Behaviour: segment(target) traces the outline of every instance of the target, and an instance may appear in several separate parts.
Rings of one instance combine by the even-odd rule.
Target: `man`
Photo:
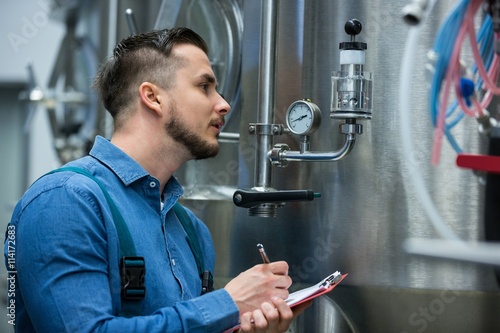
[[[9,228],[9,239],[15,238],[15,268],[17,272],[15,295],[16,331],[24,332],[221,332],[241,323],[240,332],[285,332],[295,315],[285,302],[291,282],[285,261],[258,265],[240,274],[221,289],[202,295],[202,281],[197,269],[197,262],[186,236],[186,231],[172,208],[183,191],[172,174],[187,160],[214,157],[218,152],[218,135],[231,106],[216,92],[216,79],[211,68],[205,42],[193,31],[182,27],[137,35],[125,39],[116,46],[113,57],[103,64],[94,81],[95,87],[113,118],[115,130],[110,141],[98,136],[89,155],[67,165],[86,170],[103,185],[104,190],[90,177],[71,171],[64,171],[46,175],[34,183],[16,206]],[[139,300],[124,300],[120,262],[122,241],[114,212],[105,196],[106,190],[126,223],[138,255],[145,259],[145,293]],[[214,251],[208,228],[186,208],[196,234],[206,268],[213,271]],[[8,263],[12,262],[12,252],[5,242],[4,250]]]

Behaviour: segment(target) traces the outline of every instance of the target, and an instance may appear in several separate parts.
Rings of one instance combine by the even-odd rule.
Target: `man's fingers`
[[[253,324],[256,332],[265,332],[268,327],[268,321],[265,316],[261,309],[253,311]],[[263,303],[263,305],[265,304],[267,303]]]
[[[253,316],[252,312],[247,312],[242,315],[241,314],[240,322],[240,326],[241,330],[245,332],[249,332],[252,331],[253,320]]]
[[[280,298],[273,298],[272,300],[274,305],[279,313],[279,318],[281,322],[285,321],[291,321],[294,317],[294,313],[287,303],[282,299]]]
[[[289,267],[286,261],[277,261],[275,262],[271,262],[270,264],[266,264],[266,265],[270,270],[273,274],[282,275],[288,275],[288,271]]]

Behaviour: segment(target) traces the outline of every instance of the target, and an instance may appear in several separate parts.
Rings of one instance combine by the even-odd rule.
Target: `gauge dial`
[[[319,127],[321,120],[321,112],[318,106],[308,100],[299,100],[292,103],[289,107],[286,114],[286,120],[287,126],[290,130],[292,132],[299,135],[308,135],[316,131]]]

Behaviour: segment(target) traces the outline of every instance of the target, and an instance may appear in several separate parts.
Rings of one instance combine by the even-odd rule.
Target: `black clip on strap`
[[[213,276],[211,272],[207,270],[206,269],[203,273],[202,280],[202,295],[208,292],[210,292],[214,290],[213,283]]]
[[[144,257],[134,256],[125,256],[121,258],[120,267],[121,273],[122,295],[123,299],[128,300],[140,300],[144,298],[146,290],[144,283],[145,277],[145,262]]]

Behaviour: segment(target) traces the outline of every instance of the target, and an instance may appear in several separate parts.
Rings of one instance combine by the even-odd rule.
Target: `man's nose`
[[[220,98],[220,101],[217,107],[217,112],[220,114],[224,115],[229,113],[231,109],[231,107],[225,99],[223,95],[219,94]]]

